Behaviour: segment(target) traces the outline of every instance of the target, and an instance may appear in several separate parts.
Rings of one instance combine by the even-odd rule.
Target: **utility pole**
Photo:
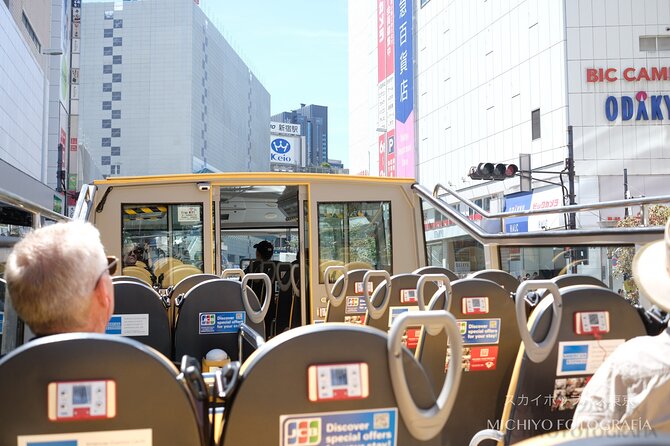
[[[627,168],[624,168],[623,172],[624,198],[625,199],[631,198],[629,196],[628,181]],[[629,217],[629,208],[625,206],[624,211],[624,217],[627,218]]]
[[[576,204],[574,187],[575,187],[574,155],[573,146],[573,130],[572,126],[568,126],[568,157],[566,160],[566,165],[568,172],[568,192],[569,204],[572,205]],[[569,229],[576,229],[576,216],[574,212],[570,212],[569,215]]]

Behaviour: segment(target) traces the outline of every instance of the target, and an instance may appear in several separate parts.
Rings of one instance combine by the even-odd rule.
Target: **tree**
[[[611,250],[610,257],[616,258],[617,262],[613,269],[613,276],[623,278],[624,282],[624,290],[626,299],[635,304],[639,304],[639,292],[633,279],[632,270],[633,259],[635,254],[635,248],[623,247]],[[654,205],[648,208],[648,218],[650,226],[664,226],[670,217],[670,207],[662,205]],[[618,222],[617,227],[639,227],[643,225],[640,214],[628,217]]]

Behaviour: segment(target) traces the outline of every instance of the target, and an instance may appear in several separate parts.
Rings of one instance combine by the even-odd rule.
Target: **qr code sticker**
[[[390,424],[390,420],[389,413],[378,413],[380,414],[375,414],[374,417],[373,423],[374,425],[374,429],[388,429]]]

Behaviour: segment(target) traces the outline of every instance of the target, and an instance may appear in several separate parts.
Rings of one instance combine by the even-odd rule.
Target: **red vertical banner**
[[[378,51],[378,83],[384,82],[385,77],[384,69],[386,61],[387,31],[387,26],[386,22],[387,14],[387,0],[378,0],[377,5],[377,22],[378,44],[377,53]]]

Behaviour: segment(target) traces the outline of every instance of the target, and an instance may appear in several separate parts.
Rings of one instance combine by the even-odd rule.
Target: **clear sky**
[[[271,95],[271,114],[299,108],[301,103],[328,106],[329,144],[329,157],[343,160],[348,168],[348,71],[347,0],[292,0],[288,1],[268,0],[200,0],[201,7],[251,69]]]

